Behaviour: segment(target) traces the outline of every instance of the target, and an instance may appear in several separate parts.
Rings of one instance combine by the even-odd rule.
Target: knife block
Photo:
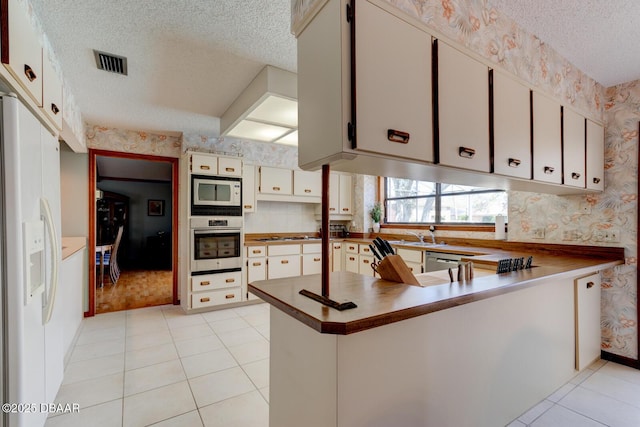
[[[388,255],[382,259],[374,270],[379,274],[382,279],[390,281],[408,284],[412,285],[421,286],[417,279],[399,255]]]

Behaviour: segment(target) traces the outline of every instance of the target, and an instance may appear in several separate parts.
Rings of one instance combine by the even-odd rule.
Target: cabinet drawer
[[[371,266],[371,265],[374,261],[374,257],[372,256],[364,255],[360,255],[359,258],[359,267],[358,272],[361,274],[370,276],[374,275],[374,272]]]
[[[191,295],[192,301],[191,307],[195,309],[220,305],[238,302],[242,300],[241,296],[242,292],[240,287],[206,292],[202,292]]]
[[[219,157],[218,160],[218,175],[225,176],[242,176],[242,159],[229,158]]]
[[[322,264],[322,258],[320,254],[307,254],[302,256],[302,274],[304,275],[317,274],[321,274]]]
[[[270,257],[268,260],[268,267],[267,269],[268,279],[274,279],[279,278],[300,276],[301,272],[301,255],[289,255],[287,256],[280,256]]]
[[[359,253],[363,255],[373,255],[372,251],[371,250],[368,245],[361,244],[360,246],[359,244]]]
[[[421,251],[405,249],[399,248],[401,249],[397,249],[397,253],[405,262],[422,263],[422,257],[423,251]]]
[[[314,243],[312,244],[303,244],[302,247],[302,253],[305,254],[321,254],[322,252],[322,244],[320,243]]]
[[[359,245],[354,243],[346,243],[345,246],[345,251],[348,253],[358,254],[359,249]]]
[[[207,290],[235,287],[240,285],[242,279],[241,272],[233,272],[203,275],[199,276],[191,276],[191,289],[195,292]]]
[[[246,249],[247,256],[248,258],[257,257],[263,257],[265,256],[267,252],[266,250],[266,246],[247,246]]]
[[[293,255],[300,255],[300,247],[299,243],[294,245],[269,245],[267,250],[269,256]]]
[[[209,175],[218,175],[217,161],[217,157],[213,156],[209,156],[201,154],[192,154],[191,162],[191,169],[192,173],[196,174]]]
[[[350,272],[357,273],[359,272],[359,268],[358,255],[352,254],[347,254],[345,258],[345,270]]]

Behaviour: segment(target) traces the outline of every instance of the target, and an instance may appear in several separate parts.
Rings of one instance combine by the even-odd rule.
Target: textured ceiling
[[[490,4],[512,19],[527,31],[539,37],[542,41],[551,46],[574,65],[605,87],[640,79],[640,0],[489,0]]]
[[[198,131],[217,134],[219,130],[219,118],[235,98],[267,63],[293,72],[296,68],[296,43],[290,32],[290,0],[192,0],[186,1],[164,0],[87,0],[79,1],[57,0],[30,0],[59,59],[66,79],[85,119],[89,123],[136,130]],[[128,76],[112,74],[96,69],[92,48],[128,58]]]
[[[67,82],[87,123],[135,130],[219,133],[219,117],[266,63],[296,72],[296,42],[290,31],[290,0],[87,0],[79,1],[57,0],[30,0],[59,59]],[[488,0],[530,32],[537,35],[583,71],[605,86],[640,79],[640,0]],[[129,75],[125,77],[97,70],[92,49],[128,57]]]

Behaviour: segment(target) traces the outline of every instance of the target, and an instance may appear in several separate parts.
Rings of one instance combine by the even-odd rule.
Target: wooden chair
[[[117,282],[120,276],[120,270],[117,261],[118,250],[122,239],[124,225],[120,225],[118,230],[112,253],[109,258],[109,271],[111,280],[113,284],[117,284]]]

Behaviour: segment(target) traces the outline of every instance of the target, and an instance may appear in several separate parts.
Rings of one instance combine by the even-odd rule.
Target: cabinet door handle
[[[209,302],[210,300],[210,298],[208,297],[203,297],[205,298],[200,298],[200,302],[204,303],[205,302]]]
[[[330,211],[334,211],[337,209],[333,208],[329,208]]]
[[[316,262],[317,262],[321,261],[321,258],[313,258],[313,261]]]
[[[406,144],[409,142],[410,138],[410,133],[393,129],[388,129],[387,132],[387,137],[389,141],[394,142]]]
[[[571,174],[571,178],[575,180],[579,179],[581,175],[582,174],[574,172]]]
[[[210,281],[202,281],[201,283],[200,281],[200,286],[208,286],[210,285]]]
[[[369,264],[369,261],[365,259],[362,261],[364,264]]]
[[[508,163],[509,167],[516,168],[521,165],[521,160],[513,158],[509,158]]]
[[[554,173],[555,170],[556,169],[550,166],[545,166],[544,169],[544,173],[549,175]]]
[[[342,208],[342,211],[348,211],[351,209],[347,208]]]
[[[37,79],[37,76],[33,69],[27,64],[24,64],[24,72],[27,78],[30,82],[32,82]]]
[[[247,209],[251,209],[252,207],[252,205],[244,205],[244,208]]]
[[[287,264],[290,262],[287,260],[281,260],[281,264]]]
[[[459,148],[459,156],[464,158],[468,158],[470,159],[474,157],[476,152],[475,149],[461,146]]]
[[[235,172],[235,168],[230,167],[226,167],[225,170],[227,172]]]
[[[227,299],[231,299],[235,298],[235,294],[226,294],[225,297]]]
[[[362,248],[363,250],[363,252],[370,252],[370,249],[368,248]]]
[[[259,266],[263,265],[260,263],[262,262],[254,262],[252,265],[256,267]]]
[[[227,283],[231,283],[235,282],[235,279],[231,278],[229,278],[224,281]]]
[[[307,193],[311,193],[312,190],[308,189],[304,189],[304,192]]]
[[[60,111],[56,104],[54,103],[52,103],[51,106],[51,110],[55,116],[56,115],[60,112]]]
[[[595,284],[594,282],[590,281],[591,282],[587,282],[586,287],[588,289],[592,288]]]
[[[210,170],[210,166],[206,165],[200,165],[200,169],[205,170]]]
[[[594,177],[593,179],[593,183],[597,184],[600,183],[601,179],[597,177]]]
[[[280,187],[277,187],[275,186],[271,188],[275,191],[280,191]]]
[[[350,262],[351,261],[355,261],[355,258],[353,257],[349,257]]]

